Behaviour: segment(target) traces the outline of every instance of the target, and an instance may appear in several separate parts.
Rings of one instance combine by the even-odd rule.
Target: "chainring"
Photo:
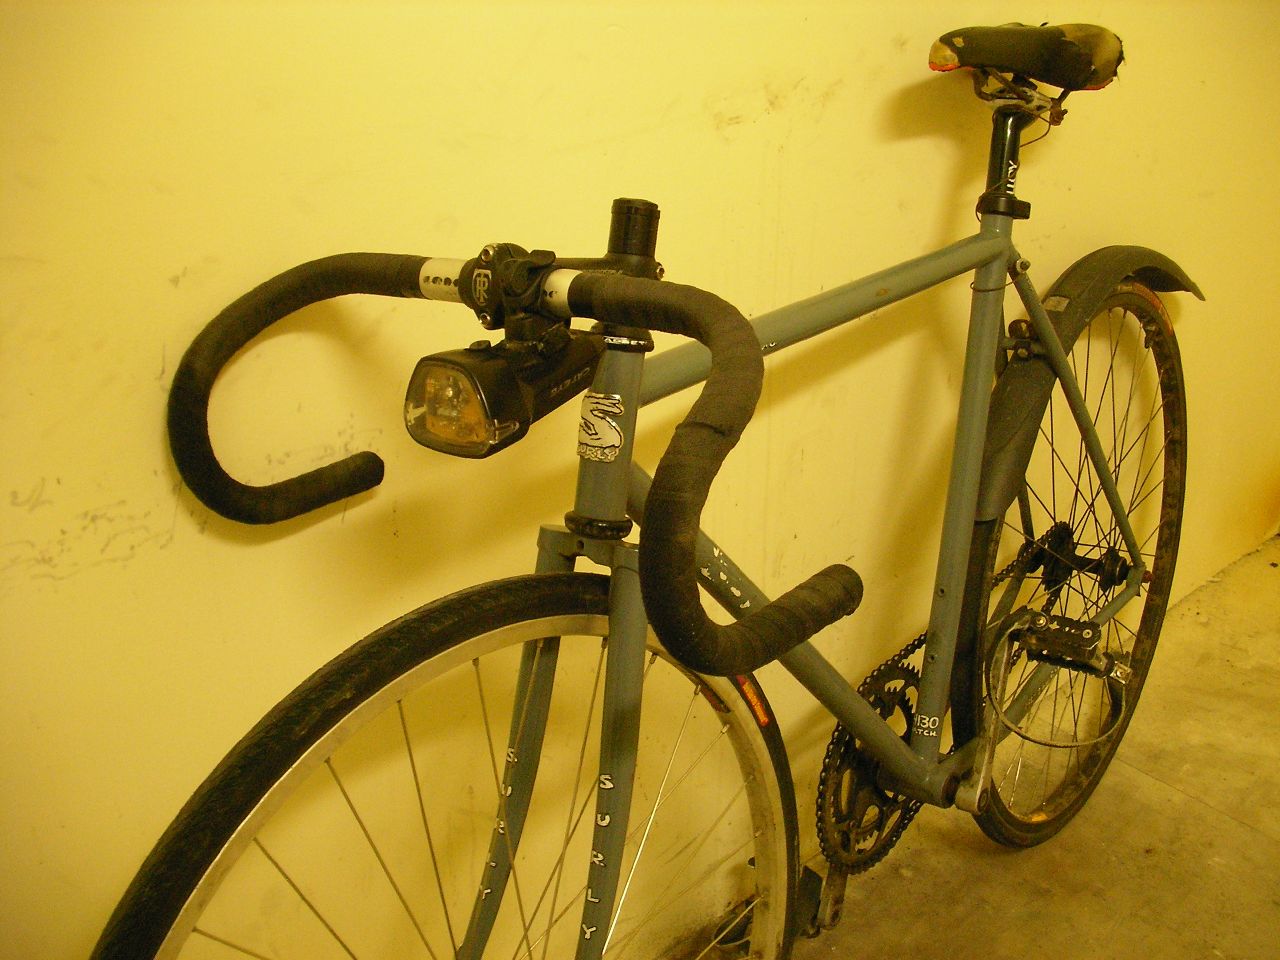
[[[865,871],[880,861],[900,838],[922,805],[919,801],[886,790],[878,783],[880,763],[864,750],[855,735],[837,723],[823,761],[818,785],[817,808],[817,833],[824,857],[835,867],[849,873]],[[921,674],[905,659],[923,643],[921,638],[872,672],[857,690],[877,711],[882,718],[901,729],[905,740],[913,727]]]

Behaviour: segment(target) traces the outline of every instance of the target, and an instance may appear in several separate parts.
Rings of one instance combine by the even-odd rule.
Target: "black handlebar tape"
[[[763,358],[754,330],[736,308],[712,294],[691,287],[645,279],[584,273],[569,287],[570,306],[574,313],[609,323],[675,333],[696,339],[712,351],[712,367],[701,394],[674,434],[655,471],[641,523],[639,566],[642,594],[651,625],[666,648],[683,664],[703,674],[732,675],[747,673],[774,660],[836,620],[853,612],[862,599],[862,581],[855,571],[843,565],[830,566],[744,619],[726,626],[712,622],[703,609],[698,591],[695,550],[701,512],[716,474],[753,414],[763,383]]]
[[[341,295],[358,293],[421,298],[419,279],[424,256],[350,252],[301,264],[258,286],[228,306],[204,328],[188,348],[175,373],[168,401],[168,434],[173,458],[185,483],[205,505],[226,518],[253,525],[282,521],[378,486],[385,470],[381,458],[365,451],[301,475],[264,486],[249,486],[229,476],[216,458],[209,435],[208,406],[215,379],[233,355],[274,322],[307,305]]]

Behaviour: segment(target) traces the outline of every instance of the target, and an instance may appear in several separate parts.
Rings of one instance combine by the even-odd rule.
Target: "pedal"
[[[1097,677],[1114,680],[1122,684],[1127,683],[1132,673],[1126,658],[1113,656],[1100,648],[1103,632],[1096,622],[1077,620],[1059,615],[1032,613],[1024,626],[1011,632],[1010,637],[1021,645],[1029,659],[1081,671]]]

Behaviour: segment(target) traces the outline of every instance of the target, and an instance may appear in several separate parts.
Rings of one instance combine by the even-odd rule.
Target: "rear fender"
[[[1044,357],[1012,360],[999,377],[992,395],[976,519],[985,522],[1002,517],[1018,493],[1056,377]],[[1120,284],[1131,278],[1157,292],[1188,291],[1203,301],[1203,293],[1178,265],[1158,252],[1139,246],[1111,246],[1094,251],[1077,261],[1058,280],[1043,298],[1045,310],[1067,353],[1106,297]]]

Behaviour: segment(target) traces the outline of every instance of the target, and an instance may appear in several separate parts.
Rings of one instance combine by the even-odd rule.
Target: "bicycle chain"
[[[860,873],[879,863],[902,836],[923,803],[884,790],[878,783],[880,763],[860,748],[855,735],[837,723],[825,753],[820,772],[816,806],[818,839],[823,855],[833,867],[847,873]],[[923,633],[875,669],[859,684],[858,691],[886,720],[899,710],[905,721],[904,738],[909,735],[914,719],[913,691],[918,698],[920,672],[907,660],[924,646],[926,637]],[[888,684],[897,682],[902,685],[891,691]]]
[[[993,575],[991,585],[992,590],[1013,575],[1021,567],[1024,575],[1039,569],[1039,564],[1031,565],[1032,554],[1036,551],[1045,549],[1049,532],[1047,531],[1035,540],[1024,540],[1024,542],[1008,565]],[[1046,591],[1045,599],[1041,606],[1041,613],[1050,614],[1057,604],[1062,590],[1060,586]],[[1022,655],[1021,649],[1014,649],[1009,667],[1015,666],[1020,660]]]
[[[878,864],[896,844],[921,808],[923,802],[885,791],[878,784],[879,762],[860,749],[856,738],[840,724],[836,725],[824,755],[817,790],[817,833],[822,854],[833,867],[846,873],[860,873]],[[926,634],[921,634],[877,667],[860,684],[857,691],[887,719],[896,710],[901,710],[906,721],[904,739],[908,738],[914,722],[914,705],[906,696],[911,689],[917,692],[921,673],[907,660],[925,646]],[[1040,539],[1025,541],[1011,562],[992,577],[993,588],[1029,564],[1033,551],[1044,548]],[[873,806],[879,809],[868,824],[861,819]],[[900,680],[903,685],[891,694],[886,683]],[[1048,595],[1046,608],[1057,602],[1058,589]]]
[[[1032,551],[1041,546],[1039,540],[1024,540],[1024,542],[1008,565],[992,577],[992,587],[996,586],[1008,579],[1018,567],[1026,564]]]

